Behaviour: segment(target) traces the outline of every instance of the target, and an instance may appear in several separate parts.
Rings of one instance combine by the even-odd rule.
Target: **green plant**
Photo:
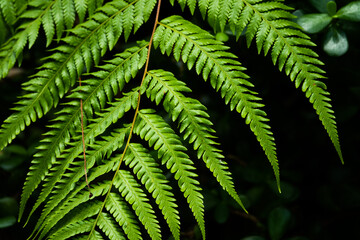
[[[219,93],[232,110],[239,112],[257,138],[273,168],[278,186],[280,191],[280,179],[275,143],[261,99],[254,90],[245,69],[228,47],[208,32],[180,16],[169,16],[158,21],[160,1],[152,0],[115,0],[104,3],[100,0],[36,0],[27,2],[26,10],[20,10],[12,0],[0,0],[1,12],[8,30],[16,29],[15,34],[4,36],[6,40],[0,50],[0,76],[5,77],[16,62],[21,63],[21,57],[26,46],[32,49],[43,28],[47,47],[52,49],[34,75],[23,84],[23,94],[14,108],[15,112],[1,126],[0,148],[4,149],[21,132],[32,123],[51,111],[55,112],[33,158],[24,186],[20,206],[19,220],[23,219],[25,212],[30,211],[27,222],[35,211],[41,211],[32,235],[33,238],[66,239],[99,239],[106,236],[111,239],[140,239],[143,226],[152,239],[161,239],[160,226],[153,208],[159,208],[175,239],[180,239],[180,219],[175,197],[170,182],[175,181],[184,195],[205,239],[205,234],[203,198],[195,167],[187,152],[185,141],[191,145],[222,187],[243,207],[240,198],[236,191],[227,165],[215,139],[215,134],[206,108],[201,102],[188,96],[191,89],[167,69],[149,69],[150,51],[152,46],[164,55],[172,55],[175,60],[184,62],[189,70],[193,69]],[[244,31],[248,46],[255,40],[258,52],[270,53],[273,63],[278,65],[280,71],[284,70],[296,87],[300,87],[312,104],[342,160],[336,125],[327,90],[323,82],[324,72],[319,66],[323,64],[316,53],[309,48],[315,45],[292,19],[291,9],[279,1],[250,0],[246,1],[212,1],[178,0],[182,10],[194,14],[196,9],[213,26],[219,26],[221,31],[228,27],[238,39]],[[155,12],[154,31],[149,41],[142,40],[135,43],[131,37]],[[157,110],[139,107],[142,98],[148,98]],[[160,107],[160,102],[176,126],[167,121]],[[118,46],[125,41],[130,43],[123,52],[118,53]],[[31,209],[26,208],[33,194],[36,199]],[[5,11],[4,6],[13,6],[11,11]],[[144,67],[142,78],[137,77]],[[154,11],[157,1],[159,8]]]
[[[348,49],[348,41],[347,36],[344,30],[344,25],[348,25],[349,21],[354,22],[360,22],[360,1],[354,1],[349,3],[338,10],[337,9],[337,5],[335,1],[325,0],[311,0],[311,2],[314,6],[320,13],[302,14],[302,12],[298,12],[299,17],[296,22],[302,27],[304,31],[311,34],[318,33],[326,29],[326,34],[324,39],[323,48],[325,52],[331,56],[340,56],[346,53]]]

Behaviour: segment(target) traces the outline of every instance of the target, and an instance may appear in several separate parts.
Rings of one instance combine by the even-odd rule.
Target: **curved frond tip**
[[[181,60],[185,63],[189,69],[195,68],[196,72],[203,77],[205,81],[209,80],[212,87],[221,94],[225,101],[225,103],[230,105],[230,109],[239,112],[251,129],[257,138],[273,168],[280,192],[280,176],[275,144],[273,134],[270,127],[267,123],[269,120],[264,110],[260,109],[264,106],[260,102],[261,98],[258,97],[256,92],[250,89],[253,85],[246,79],[250,78],[243,72],[246,70],[237,60],[236,56],[228,52],[229,47],[225,46],[222,42],[215,40],[212,35],[195,25],[179,16],[172,16],[161,21],[154,35],[154,43],[155,47],[159,47],[162,53],[172,54],[177,61]]]

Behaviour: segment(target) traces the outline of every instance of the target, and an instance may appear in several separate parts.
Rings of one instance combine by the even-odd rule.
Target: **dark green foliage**
[[[42,0],[24,1],[23,9],[12,0],[0,0],[1,24],[6,25],[9,31],[15,30],[14,34],[1,36],[5,40],[0,49],[0,77],[4,78],[16,63],[21,64],[21,56],[27,46],[31,52],[41,33],[48,49],[40,67],[22,84],[23,94],[13,108],[15,112],[5,120],[0,129],[0,149],[6,148],[25,128],[46,115],[51,119],[34,155],[23,189],[20,206],[19,220],[39,215],[31,237],[42,239],[101,239],[105,237],[112,239],[164,239],[158,214],[162,215],[174,239],[180,239],[180,216],[178,205],[179,200],[174,191],[182,192],[204,239],[206,234],[204,215],[204,200],[195,162],[190,156],[188,146],[192,146],[198,159],[202,160],[224,190],[246,211],[233,182],[232,177],[220,147],[207,109],[199,100],[189,97],[191,90],[183,79],[164,69],[148,69],[149,41],[133,41],[132,34],[139,37],[138,31],[155,13],[156,0],[117,0],[111,1],[91,0]],[[313,105],[342,160],[336,125],[326,86],[322,81],[325,77],[317,54],[310,49],[314,45],[297,24],[292,21],[291,9],[280,1],[251,0],[246,1],[178,0],[182,10],[194,13],[196,8],[217,32],[229,28],[238,40],[244,34],[249,47],[254,40],[258,52],[270,53],[273,63],[287,74],[296,87],[300,87]],[[264,106],[243,66],[231,49],[208,32],[180,16],[172,15],[156,22],[156,30],[152,38],[154,50],[185,64],[189,71],[193,70],[223,98],[225,104],[240,114],[260,144],[274,171],[277,187],[280,192],[280,176],[275,141]],[[91,198],[84,177],[83,140],[86,145],[87,174],[91,189]],[[152,106],[143,109],[139,101],[145,97]],[[85,121],[84,132],[81,131],[81,120]],[[274,240],[283,233],[272,233]],[[170,119],[164,118],[164,111],[169,114]],[[144,77],[139,81],[145,65]],[[120,53],[120,47],[126,48]]]

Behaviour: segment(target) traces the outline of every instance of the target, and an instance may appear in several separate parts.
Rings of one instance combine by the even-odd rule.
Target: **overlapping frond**
[[[296,87],[300,87],[312,104],[327,132],[342,162],[343,161],[334,114],[326,86],[322,81],[325,73],[320,67],[323,63],[318,59],[318,55],[310,48],[315,45],[306,34],[303,33],[298,25],[290,20],[295,17],[289,12],[290,8],[280,1],[248,0],[235,1],[235,0],[222,1],[214,0],[200,0],[198,4],[200,12],[210,20],[213,26],[219,26],[223,31],[227,24],[229,27],[238,38],[244,32],[249,46],[255,38],[257,48],[259,53],[263,50],[266,56],[270,51],[273,63],[278,65],[280,71],[284,70]],[[186,3],[189,7],[192,0],[186,1],[181,1],[178,1],[183,7]]]
[[[127,237],[131,240],[141,239],[141,234],[140,229],[138,225],[138,221],[136,220],[134,216],[131,212],[131,210],[123,199],[119,195],[114,193],[110,193],[110,194],[107,201],[105,206],[108,211],[114,216],[116,220],[123,229],[126,234]]]
[[[0,17],[5,20],[6,24],[10,26],[14,24],[18,16],[18,13],[16,13],[20,10],[16,8],[19,7],[14,0],[0,0]],[[3,32],[3,29],[2,30]]]
[[[110,239],[126,239],[125,234],[130,240],[142,239],[138,221],[135,216],[135,215],[129,207],[129,203],[117,193],[110,193],[105,206],[106,209],[101,212],[97,220],[94,216],[98,213],[101,208],[102,202],[97,200],[93,200],[107,192],[110,185],[110,181],[106,181],[99,184],[93,185],[92,190],[93,198],[89,200],[89,193],[87,189],[83,189],[78,195],[66,199],[60,207],[52,215],[55,219],[50,218],[51,222],[56,219],[58,221],[51,225],[53,228],[48,235],[49,240],[60,235],[68,229],[67,225],[77,224],[77,222],[87,221],[87,226],[84,232],[88,234],[91,230],[91,228],[95,223],[99,229],[89,237],[97,239],[97,233],[102,232]],[[113,161],[108,161],[106,165],[113,166],[119,158],[114,158]],[[96,167],[95,171],[103,167]],[[106,172],[112,168],[110,167]],[[85,235],[87,240],[89,238]]]
[[[71,218],[72,211],[76,210],[79,206],[89,201],[89,192],[85,185],[81,184],[86,182],[82,182],[73,189],[71,193],[58,204],[57,208],[50,212],[51,213],[47,216],[40,234],[41,237],[48,235],[49,236],[53,235],[68,224],[61,219]],[[112,168],[115,163],[116,157],[113,161],[109,161],[105,164],[99,167],[93,167],[89,175],[91,182],[98,177],[103,175],[109,172]],[[100,183],[92,184],[91,191],[93,198],[98,197],[103,195],[107,192],[110,185],[108,180]]]
[[[43,30],[48,48],[56,37],[59,43],[44,60],[44,64],[23,85],[24,94],[16,104],[15,113],[5,120],[0,130],[0,150],[7,146],[15,137],[29,125],[61,103],[38,147],[25,182],[21,199],[19,221],[25,211],[25,207],[31,196],[35,194],[33,204],[27,216],[28,220],[39,212],[39,216],[30,239],[45,239],[163,239],[159,218],[155,213],[161,213],[175,240],[180,239],[180,216],[171,184],[174,179],[184,196],[205,240],[204,206],[203,197],[195,166],[187,153],[187,149],[177,132],[190,144],[225,191],[243,207],[224,157],[219,147],[206,107],[197,100],[186,96],[192,90],[175,77],[173,73],[163,70],[148,70],[148,55],[149,42],[144,41],[123,45],[117,44],[123,36],[123,43],[148,20],[157,0],[34,0],[30,1],[0,0],[0,18],[16,32],[0,49],[0,78],[4,77],[20,56],[26,47],[32,48]],[[291,19],[290,8],[284,5],[282,0],[176,0],[184,11],[187,6],[193,14],[197,8],[216,30],[231,29],[238,39],[244,33],[249,45],[255,41],[259,53],[270,54],[274,63],[294,81],[296,87],[301,87],[318,113],[336,148],[341,156],[335,122],[326,87],[322,82],[324,72],[319,67],[322,63],[310,48],[314,45]],[[231,110],[235,110],[243,117],[258,140],[272,166],[279,187],[279,170],[274,140],[262,100],[254,90],[245,69],[230,49],[208,32],[179,16],[171,16],[155,22],[156,30],[150,41],[162,54],[173,55],[176,61],[183,61],[189,70],[193,69],[219,93]],[[143,109],[139,101],[144,95],[158,106],[161,102],[163,107],[177,127],[172,127],[153,109]],[[143,81],[129,83],[146,63]],[[164,173],[159,162],[168,169]],[[75,87],[80,77],[82,85]],[[82,156],[84,144],[86,160]],[[115,53],[125,47],[124,53]],[[101,61],[105,62],[93,70]]]
[[[95,200],[96,199],[89,201],[80,205],[75,209],[72,212],[71,216],[68,215],[66,216],[58,222],[58,226],[63,226],[63,228],[59,228],[55,231],[54,231],[52,235],[48,237],[48,239],[52,239],[53,238],[57,239],[61,238],[63,233],[62,230],[67,229],[67,226],[70,226],[77,223],[88,220],[99,212],[101,204],[101,201]],[[43,236],[40,236],[39,239],[43,239]]]
[[[66,151],[64,155],[59,157],[58,161],[55,162],[53,167],[50,170],[49,177],[45,179],[44,186],[33,208],[31,213],[33,213],[39,205],[45,201],[46,202],[41,215],[34,230],[38,230],[47,216],[60,202],[74,188],[74,184],[84,176],[84,163],[82,159],[75,160],[81,154],[82,148],[82,142],[80,138],[74,145],[73,147]],[[102,141],[98,141],[93,151],[88,151],[91,153],[87,158],[87,165],[89,169],[95,164],[96,160],[100,159],[107,154],[117,149],[122,146],[125,138],[125,136],[129,129],[127,127],[113,132],[111,137],[107,137]],[[71,171],[65,173],[69,168]],[[48,197],[51,192],[50,198]]]
[[[173,121],[179,121],[179,132],[183,133],[184,139],[193,144],[195,150],[197,150],[197,155],[199,159],[202,158],[210,170],[224,189],[226,191],[244,208],[244,207],[239,197],[234,188],[232,178],[225,161],[223,161],[224,157],[219,149],[214,146],[218,145],[213,139],[215,138],[214,133],[215,132],[211,127],[212,124],[206,111],[206,107],[196,100],[188,97],[185,97],[182,92],[190,92],[191,90],[186,86],[184,82],[178,80],[169,72],[162,70],[155,70],[148,72],[148,75],[145,79],[144,86],[147,96],[158,105],[162,100],[165,109],[171,116]]]
[[[226,51],[230,48],[215,40],[213,36],[197,26],[179,16],[172,16],[161,21],[154,35],[154,43],[155,47],[159,47],[162,52],[168,54],[172,53],[177,61],[181,60],[186,63],[190,70],[193,66],[197,73],[202,75],[205,81],[209,79],[210,83],[215,90],[220,92],[226,103],[230,105],[231,110],[236,109],[246,121],[257,138],[272,166],[276,177],[280,189],[279,170],[275,145],[273,135],[268,124],[268,120],[265,112],[261,109],[264,105],[260,103],[261,98],[257,97],[257,93],[250,89],[253,85],[247,80],[248,76],[242,72],[246,69],[236,60],[236,56]]]
[[[120,230],[118,225],[116,221],[110,216],[106,213],[101,213],[99,218],[98,221],[98,225],[99,227],[110,240],[126,240],[126,237],[125,237],[123,232]]]
[[[142,6],[144,0],[134,0],[129,3],[121,0],[110,2],[99,8],[89,20],[69,31],[69,35],[61,40],[63,44],[56,48],[54,53],[45,60],[47,61],[33,77],[32,79],[24,84],[24,89],[26,93],[17,104],[14,109],[16,112],[5,120],[0,131],[0,149],[4,148],[9,142],[27,126],[38,118],[40,118],[52,108],[57,105],[59,101],[76,82],[79,75],[86,69],[89,71],[93,63],[98,63],[101,57],[110,49],[112,49],[123,33],[126,39],[132,30],[137,30],[138,27],[148,19],[156,1],[147,1],[146,7],[140,9],[138,5]],[[136,22],[128,19],[127,16],[133,16]]]
[[[142,68],[145,62],[147,53],[147,48],[148,44],[145,41],[136,46],[128,49],[122,53],[115,55],[113,59],[106,64],[99,67],[100,70],[90,75],[86,81],[83,81],[83,86],[78,88],[69,98],[75,99],[68,103],[57,113],[58,117],[54,121],[56,122],[48,127],[51,129],[45,134],[46,137],[38,148],[39,152],[35,154],[32,163],[32,167],[29,172],[24,185],[20,209],[20,213],[19,217],[21,218],[26,202],[33,191],[45,176],[53,163],[56,157],[59,157],[66,144],[70,141],[70,136],[74,136],[78,135],[74,126],[79,126],[80,122],[80,99],[82,99],[85,119],[93,117],[93,113],[103,109],[107,101],[111,101],[116,94],[123,89],[124,85]],[[119,112],[116,117],[112,116],[109,121],[111,122],[120,117]],[[123,100],[132,99],[134,95],[129,98],[125,97]],[[122,107],[123,102],[116,106]],[[98,136],[99,132],[90,137]],[[102,127],[98,129],[104,130]]]
[[[142,223],[152,239],[161,239],[161,235],[159,223],[155,215],[155,213],[150,204],[146,194],[142,189],[141,186],[129,172],[125,170],[119,170],[117,177],[114,182],[115,187],[119,190],[120,194],[125,198],[127,202],[131,203],[133,209],[138,217],[140,222]]]
[[[148,142],[150,146],[157,150],[158,156],[161,160],[163,165],[164,165],[174,174],[174,178],[178,181],[179,188],[183,192],[192,211],[198,223],[203,236],[205,237],[204,214],[203,196],[200,192],[199,182],[195,178],[198,176],[193,172],[195,169],[193,163],[185,152],[188,149],[182,144],[180,139],[165,121],[151,109],[143,109],[139,112],[134,131],[135,133]]]
[[[30,49],[37,39],[40,31],[41,25],[46,35],[46,46],[49,46],[55,35],[59,38],[63,35],[64,31],[73,27],[77,15],[81,22],[83,21],[87,13],[92,14],[94,8],[101,6],[103,0],[85,0],[81,1],[69,0],[56,0],[48,1],[34,0],[28,2],[28,10],[23,13],[20,17],[23,20],[17,30],[16,34],[12,36],[7,43],[0,48],[0,78],[4,78],[15,64],[19,56],[27,45]],[[5,14],[5,18],[9,23],[13,23],[16,19],[17,14],[16,7],[21,8],[26,4],[24,1],[0,0],[0,6]],[[92,9],[88,8],[88,6],[92,6]],[[24,5],[18,5],[22,3]]]
[[[91,226],[94,221],[94,219],[89,219],[91,220],[84,220],[67,225],[65,228],[61,229],[61,231],[57,232],[57,234],[48,239],[50,239],[54,240],[69,239],[75,236],[76,235],[89,232],[91,230]],[[94,239],[100,240],[98,239],[103,239],[100,233],[97,232],[93,235],[97,237],[92,238],[92,239],[96,240]]]
[[[0,51],[1,53],[1,48],[2,46],[6,41],[12,37],[12,35],[15,31],[19,17],[22,13],[26,10],[28,2],[27,0],[0,0]],[[1,80],[3,78],[0,73],[0,78]],[[0,68],[0,72],[1,72],[1,66]],[[1,61],[1,56],[0,59]]]
[[[165,219],[166,220],[175,239],[180,239],[180,228],[179,213],[176,209],[175,197],[171,191],[171,187],[169,186],[169,182],[164,175],[156,162],[146,148],[145,148],[140,144],[133,143],[129,145],[128,153],[124,160],[125,164],[129,166],[137,177],[145,187],[152,195],[159,207],[161,209]]]

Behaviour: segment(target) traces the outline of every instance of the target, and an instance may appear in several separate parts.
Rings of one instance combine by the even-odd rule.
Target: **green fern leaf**
[[[71,238],[78,234],[82,234],[85,233],[90,232],[92,224],[93,224],[94,220],[95,219],[92,219],[88,220],[84,220],[71,224],[70,224],[57,233],[56,235],[48,239],[55,240],[59,240]],[[97,232],[92,236],[94,236],[93,239],[98,239],[96,240],[102,239],[101,234]]]
[[[193,163],[185,152],[187,149],[182,144],[180,139],[163,119],[159,116],[155,114],[153,110],[147,109],[142,109],[138,115],[137,121],[135,125],[134,132],[149,143],[154,149],[158,151],[158,157],[162,160],[162,164],[166,166],[172,173],[176,173],[174,177],[178,182],[180,189],[184,194],[197,221],[204,238],[205,238],[205,229],[203,211],[204,213],[203,197],[200,191],[199,182],[193,178],[198,176],[193,172],[194,168]]]
[[[254,133],[268,158],[273,168],[279,189],[280,191],[280,183],[279,170],[274,139],[271,132],[265,112],[260,109],[264,106],[258,102],[262,99],[256,96],[256,92],[249,90],[253,85],[245,79],[249,77],[242,72],[246,69],[236,60],[236,56],[227,52],[228,48],[220,42],[215,40],[213,36],[195,25],[185,20],[179,16],[172,16],[161,21],[154,35],[154,43],[155,47],[159,47],[163,53],[170,54],[171,51],[177,61],[181,60],[186,63],[189,69],[195,67],[196,72],[202,75],[205,81],[210,78],[210,82],[213,88],[221,91],[221,96],[225,99],[225,103],[230,105],[231,110],[236,109],[250,126],[250,128]]]
[[[30,9],[24,12],[20,17],[22,19],[27,19],[27,21],[22,23],[17,30],[17,32],[5,45],[0,48],[0,78],[4,78],[8,73],[8,72],[15,64],[19,56],[24,49],[27,43],[30,49],[31,48],[38,36],[40,27],[42,24],[46,37],[46,46],[49,46],[53,39],[56,31],[58,39],[62,36],[64,30],[72,27],[75,21],[75,10],[81,19],[84,19],[87,8],[86,2],[80,3],[80,1],[70,0],[54,0],[52,1],[31,1],[29,4]],[[6,8],[7,16],[12,12],[9,8],[13,9],[15,7],[11,7],[10,0],[1,0],[0,5],[3,3]],[[89,4],[92,5],[94,0],[89,0]],[[12,17],[15,14],[11,13]],[[18,6],[18,8],[23,6]],[[6,10],[0,6],[3,9]]]
[[[51,234],[48,238],[50,239],[55,238],[60,238],[62,233],[62,229],[67,228],[65,227],[88,219],[89,219],[94,216],[99,212],[101,206],[101,202],[97,200],[93,200],[82,204],[72,211],[71,214],[67,215],[56,224],[60,226],[66,226],[63,228],[59,227],[59,229],[58,229]],[[37,239],[42,239],[45,237],[42,235]]]
[[[99,219],[97,223],[99,228],[100,228],[110,240],[126,240],[124,233],[122,233],[117,224],[107,213],[101,213]]]
[[[122,24],[125,12],[130,11],[134,11],[132,5],[140,4],[142,0],[135,0],[129,3],[123,1],[109,2],[99,9],[88,22],[78,25],[70,31],[70,35],[63,39],[64,44],[56,48],[57,52],[46,59],[48,62],[43,65],[38,73],[34,75],[33,79],[27,82],[24,89],[27,92],[17,104],[14,109],[18,111],[6,119],[0,131],[0,149],[2,149],[9,143],[27,126],[32,122],[46,114],[50,109],[58,104],[60,98],[62,98],[76,82],[77,78],[85,68],[89,70],[94,62],[98,64],[101,55],[102,57],[108,49],[112,49],[116,42],[110,41],[114,39],[118,40],[123,31],[130,31],[134,27],[134,23]],[[144,19],[141,20],[145,23],[152,10],[152,0],[143,11]],[[108,36],[112,34],[116,37],[108,39]]]
[[[123,229],[127,236],[130,240],[134,240],[141,239],[141,234],[140,229],[138,226],[137,220],[134,217],[130,209],[125,202],[119,195],[112,193],[110,193],[110,194],[107,201],[105,206],[108,211],[114,216],[116,220],[123,228]]]
[[[206,112],[206,107],[202,105],[199,101],[184,96],[181,92],[190,92],[191,90],[182,82],[176,79],[171,73],[161,70],[153,70],[148,73],[143,86],[146,91],[147,96],[158,105],[163,99],[163,104],[166,111],[171,114],[173,122],[174,121],[178,120],[180,131],[184,135],[184,139],[193,144],[194,148],[198,153],[198,158],[202,158],[210,170],[224,189],[226,191],[245,209],[239,197],[234,188],[231,176],[223,156],[220,150],[214,146],[219,144],[212,140],[216,137],[212,134],[215,132],[211,127],[212,124],[209,119],[209,116]]]
[[[125,198],[127,202],[131,203],[132,207],[136,214],[139,218],[140,222],[142,223],[152,239],[161,239],[160,228],[159,224],[156,218],[155,213],[152,208],[152,206],[148,203],[148,199],[142,189],[141,186],[128,171],[120,170],[118,173],[117,177],[114,182],[115,187],[117,187],[121,195]]]
[[[29,216],[46,200],[46,203],[41,215],[34,229],[37,230],[41,225],[47,216],[74,187],[74,185],[84,174],[83,161],[73,161],[79,156],[82,151],[82,141],[80,138],[72,148],[66,151],[64,155],[60,157],[60,161],[56,162],[49,173],[49,177],[45,179],[44,186]],[[91,151],[91,155],[87,158],[87,165],[90,169],[95,163],[96,159],[107,154],[122,146],[125,136],[128,131],[128,127],[114,132],[112,137],[106,137],[105,141],[99,141],[94,150],[95,151]],[[88,139],[90,133],[94,132],[95,127],[85,135],[85,139]],[[68,173],[64,173],[71,165],[72,171]],[[51,192],[52,194],[48,200],[47,198]]]
[[[180,239],[180,230],[179,213],[176,209],[177,206],[175,202],[175,198],[172,192],[168,182],[160,169],[158,165],[147,150],[140,144],[136,144],[134,143],[129,145],[129,151],[124,160],[125,164],[133,169],[134,173],[141,182],[145,187],[152,195],[159,207],[162,211],[165,219],[166,220],[175,239]]]
[[[12,0],[0,0],[0,14],[2,14],[4,19],[7,24],[11,26],[12,25],[15,23],[17,17],[16,6],[14,1]]]
[[[35,154],[25,182],[20,204],[19,220],[27,212],[27,222],[36,215],[39,216],[29,239],[162,239],[160,223],[166,223],[175,240],[180,239],[180,217],[171,183],[176,182],[199,226],[203,239],[205,238],[204,203],[195,165],[188,155],[185,145],[190,144],[225,191],[244,208],[239,196],[235,189],[232,177],[215,135],[206,107],[197,100],[187,96],[191,91],[183,81],[176,79],[173,73],[162,70],[148,70],[150,42],[163,54],[172,55],[176,61],[182,61],[189,70],[193,69],[219,93],[231,111],[235,110],[243,117],[264,151],[273,169],[280,190],[279,170],[274,139],[262,102],[239,60],[224,43],[217,41],[213,35],[179,16],[170,16],[158,22],[159,12],[156,12],[155,31],[148,42],[130,42],[123,45],[118,44],[123,36],[122,42],[127,42],[151,16],[157,0],[115,0],[111,1],[95,0],[0,0],[0,28],[4,26],[5,31],[0,32],[0,78],[5,77],[27,48],[31,49],[40,38],[46,40],[46,47],[55,46],[32,76],[22,86],[23,94],[13,109],[14,113],[4,121],[0,129],[0,152],[25,128],[51,111],[55,112]],[[310,49],[314,44],[292,19],[291,9],[283,4],[283,0],[177,0],[182,10],[189,9],[192,15],[197,9],[216,31],[230,29],[236,37],[245,36],[248,46],[254,41],[259,54],[270,55],[274,64],[288,75],[297,88],[301,87],[313,105],[342,160],[335,120],[326,86],[322,81],[325,77],[317,54]],[[154,109],[140,109],[140,99],[146,96],[154,105],[162,104],[164,109],[175,123],[173,128]],[[146,68],[141,83],[132,82],[146,62]],[[173,180],[167,179],[159,163],[167,169]],[[35,197],[30,208],[25,208],[31,196]],[[157,213],[162,214],[164,220],[158,221]],[[155,151],[150,152],[143,142]],[[81,75],[81,85],[76,86]],[[142,38],[147,35],[140,34],[136,37]],[[126,113],[133,109],[135,113]],[[124,52],[117,54],[124,47]],[[105,54],[109,60],[104,60]]]
[[[40,228],[38,232],[41,232],[41,236],[45,236],[51,229],[50,235],[57,231],[64,226],[58,224],[68,213],[81,204],[87,202],[89,199],[89,191],[86,185],[86,181],[80,181],[72,191],[58,204],[56,208],[51,211],[46,218],[44,225]],[[89,184],[97,178],[111,171],[118,158],[114,158],[113,161],[108,161],[104,164],[100,166],[94,167],[89,170],[89,174],[88,178]],[[110,181],[106,181],[101,183],[92,183],[91,192],[93,197],[97,197],[106,194],[108,190],[110,185]]]
[[[292,9],[278,1],[249,0],[233,1],[231,5],[231,11],[225,15],[213,15],[209,9],[214,5],[217,5],[217,1],[208,0],[208,7],[199,8],[203,15],[207,14],[208,18],[214,22],[228,23],[230,28],[236,34],[238,38],[244,30],[246,37],[249,46],[255,37],[259,54],[263,49],[265,56],[271,49],[271,54],[273,63],[278,64],[280,72],[284,69],[285,72],[295,84],[297,89],[300,85],[302,90],[313,105],[333,144],[342,162],[343,161],[335,119],[330,101],[329,94],[324,83],[322,82],[324,71],[317,66],[324,64],[318,59],[318,55],[311,49],[315,44],[311,42],[310,38],[302,32],[300,27],[290,19],[295,17],[287,11]]]
[[[93,117],[93,112],[98,111],[105,106],[106,100],[111,101],[114,95],[123,89],[125,83],[130,81],[131,77],[135,76],[138,70],[142,68],[145,63],[148,43],[144,42],[137,47],[129,48],[123,53],[116,55],[113,59],[103,66],[99,67],[101,70],[92,74],[90,79],[84,81],[84,86],[77,89],[77,91],[68,97],[77,99],[70,102],[63,109],[58,112],[58,116],[55,120],[56,122],[50,126],[50,130],[46,133],[46,137],[38,148],[39,152],[35,154],[32,163],[33,168],[29,172],[24,185],[20,208],[19,220],[21,218],[25,205],[31,194],[45,176],[55,160],[55,157],[59,157],[61,152],[64,148],[66,143],[70,142],[70,135],[74,136],[78,134],[73,132],[75,131],[74,126],[79,126],[80,122],[80,99],[83,99],[83,104],[85,119]],[[116,117],[109,120],[114,121],[122,115],[118,112]],[[133,101],[134,94],[129,98]]]
[[[193,15],[196,7],[196,5],[197,1],[195,0],[177,0],[177,1],[181,7],[182,11],[184,11],[186,5],[190,10]],[[174,0],[170,0],[171,4],[174,5]]]
[[[68,225],[62,223],[62,220],[68,216],[72,216],[74,211],[78,212],[80,207],[82,211],[86,211],[95,212],[87,207],[84,210],[81,206],[89,200],[89,191],[83,181],[72,194],[61,203],[51,214],[45,222],[47,226],[42,233],[42,237],[47,233],[49,229],[53,229],[48,236],[51,236]],[[135,239],[141,239],[141,234],[135,214],[131,210],[128,205],[122,197],[115,193],[110,193],[105,206],[108,213],[104,213],[110,218],[113,218],[112,222],[116,221],[123,229],[128,238],[132,240]],[[104,165],[99,166],[90,170],[89,179],[90,182],[112,169],[117,163],[120,158],[116,157],[106,163],[106,167],[104,169]],[[91,191],[93,195],[93,198],[103,195],[107,192],[110,185],[110,181],[107,181],[100,184],[92,185]],[[101,228],[101,215],[96,224]],[[61,224],[55,224],[60,221],[61,221]],[[113,226],[112,229],[119,229]],[[78,192],[80,188],[81,192],[79,194]],[[88,207],[88,204],[84,205]],[[94,222],[90,223],[94,225]]]

